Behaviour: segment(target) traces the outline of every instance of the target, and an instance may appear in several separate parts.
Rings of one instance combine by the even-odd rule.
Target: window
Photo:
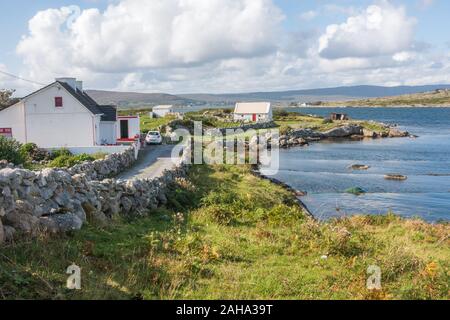
[[[63,98],[61,97],[55,97],[55,107],[63,107]]]

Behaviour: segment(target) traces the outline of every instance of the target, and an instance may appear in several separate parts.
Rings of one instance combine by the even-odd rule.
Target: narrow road
[[[161,176],[164,171],[172,169],[175,165],[171,158],[171,152],[175,145],[152,145],[146,147],[140,151],[138,160],[134,164],[131,168],[120,174],[117,179],[121,180],[140,179],[152,179]]]

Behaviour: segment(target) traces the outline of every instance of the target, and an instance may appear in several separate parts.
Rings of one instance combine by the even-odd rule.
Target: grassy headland
[[[352,120],[338,121],[334,121],[321,117],[310,115],[306,115],[293,112],[289,112],[285,110],[276,110],[274,113],[274,118],[275,122],[280,128],[282,132],[288,129],[311,129],[316,131],[323,132],[336,128],[345,124],[359,125],[366,129],[377,132],[384,132],[390,130],[385,125],[376,122]]]
[[[323,102],[318,102],[316,106],[349,106],[356,107],[360,106],[373,107],[405,106],[433,106],[450,107],[450,90],[435,90],[437,91],[421,93],[389,97],[355,100],[345,101]]]
[[[132,220],[116,218],[111,226],[103,229],[91,225],[77,233],[50,239],[46,238],[9,245],[0,250],[0,298],[89,299],[350,299],[449,299],[450,226],[442,224],[431,225],[418,220],[403,220],[393,215],[379,216],[361,216],[319,223],[305,216],[291,193],[279,186],[253,175],[249,166],[211,166],[201,165],[192,167],[188,178],[174,185],[166,208],[149,213],[148,217]],[[64,289],[67,276],[64,270],[74,262],[82,268],[82,291],[69,291]],[[371,265],[378,265],[382,272],[382,291],[366,290],[367,269]]]

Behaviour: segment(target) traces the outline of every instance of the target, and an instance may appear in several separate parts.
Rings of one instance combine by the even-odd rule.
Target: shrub
[[[182,211],[195,205],[196,198],[194,193],[189,190],[183,187],[176,183],[172,183],[174,184],[169,185],[169,190],[167,196],[168,204],[167,202],[167,207],[173,210],[178,211]]]
[[[228,190],[220,190],[218,191],[213,191],[211,192],[206,196],[202,199],[202,203],[204,206],[208,206],[216,204],[224,204],[231,205],[235,203],[235,201],[239,199],[238,195],[235,193]]]
[[[49,164],[50,167],[59,168],[69,167],[69,163],[71,159],[71,156],[66,156],[62,155],[53,159]]]
[[[80,163],[88,161],[95,161],[97,158],[91,155],[87,154],[82,154],[78,155],[73,157],[73,158],[75,162]]]
[[[291,131],[291,127],[289,126],[284,125],[279,128],[280,134],[281,135],[286,135]]]
[[[332,255],[350,258],[362,255],[368,256],[373,255],[378,248],[382,245],[378,240],[369,233],[361,232],[356,229],[349,229],[345,227],[341,227],[337,225],[333,226],[329,225],[324,225],[321,229],[321,236],[315,239],[324,251]]]
[[[21,146],[21,151],[28,154],[32,153],[38,149],[38,146],[34,143],[26,143]]]
[[[328,118],[326,120],[325,118],[322,122],[322,124],[332,124],[333,122],[333,120]]]
[[[13,139],[7,138],[3,136],[0,136],[0,160],[6,160],[16,165],[22,164],[26,161],[21,151],[21,144],[17,141]]]
[[[234,220],[236,215],[235,213],[230,206],[225,205],[221,204],[215,204],[204,208],[202,211],[203,215],[207,218],[210,219],[216,223],[220,225],[230,225]]]
[[[289,116],[289,112],[283,109],[279,109],[274,111],[274,117],[277,118],[281,118]]]
[[[53,159],[50,163],[50,167],[61,168],[68,168],[80,163],[87,161],[93,161],[96,159],[95,158],[87,154],[81,154],[76,156],[70,155],[61,155]]]
[[[399,246],[389,246],[385,251],[383,256],[377,262],[383,270],[383,278],[387,281],[394,281],[403,275],[411,272],[415,273],[419,273],[420,269],[424,267],[423,261],[412,252],[403,247]]]
[[[65,148],[60,148],[62,149],[53,150],[51,153],[51,158],[54,159],[59,158],[57,157],[65,156],[70,157],[68,156],[73,156],[73,155],[69,150]]]
[[[272,224],[278,225],[286,224],[284,223],[290,222],[294,223],[295,222],[304,219],[304,215],[302,211],[299,207],[295,206],[290,206],[283,204],[275,206],[265,213],[265,217],[268,222]]]
[[[28,143],[21,146],[21,152],[24,158],[28,160],[35,161],[42,161],[47,160],[51,157],[50,156],[49,152],[43,149],[41,149],[34,143]]]
[[[106,159],[104,158],[109,154],[105,153],[99,152],[97,153],[91,154],[90,156],[96,160]]]

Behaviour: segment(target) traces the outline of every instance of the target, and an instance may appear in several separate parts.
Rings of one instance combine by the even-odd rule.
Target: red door
[[[257,115],[255,114],[253,114],[252,121],[255,122],[257,121]]]

